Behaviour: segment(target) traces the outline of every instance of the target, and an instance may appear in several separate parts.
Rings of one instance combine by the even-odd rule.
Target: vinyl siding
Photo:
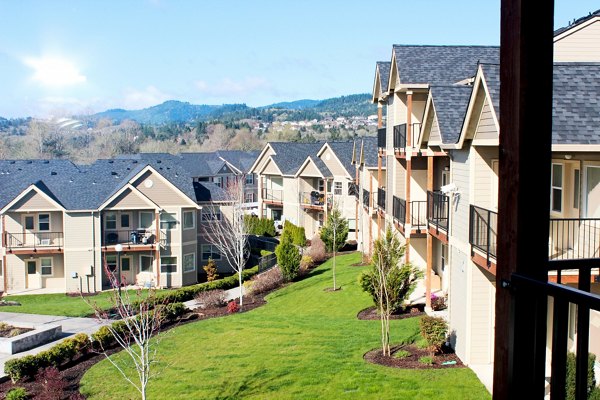
[[[498,130],[495,123],[493,113],[487,98],[484,101],[483,108],[480,115],[475,134],[473,141],[474,145],[481,141],[498,140]]]
[[[12,290],[22,290],[26,288],[25,281],[25,264],[23,259],[16,255],[12,254],[7,254],[6,257],[7,277],[6,278],[9,291]]]
[[[166,184],[164,178],[156,175],[150,171],[148,171],[139,178],[134,184],[134,186],[155,203],[161,206],[176,205],[180,205],[190,200],[188,199],[175,188]],[[153,183],[152,187],[148,188],[144,185],[147,179],[151,179]]]
[[[182,284],[187,285],[194,284],[198,282],[198,267],[199,261],[197,252],[197,248],[196,244],[187,244],[182,247],[182,252],[181,261],[177,260],[181,267],[178,271],[182,277]],[[192,271],[188,272],[183,272],[183,256],[190,253],[195,253],[195,257],[196,269]]]
[[[146,199],[143,199],[139,194],[134,192],[130,189],[127,189],[122,193],[107,206],[106,209],[142,209],[152,207],[150,202]]]
[[[33,190],[30,190],[27,194],[14,205],[11,208],[11,210],[19,210],[23,211],[28,210],[32,211],[41,210],[56,210],[59,208],[48,200],[45,197]]]
[[[102,281],[102,273],[101,250],[99,246],[94,247],[94,238],[99,245],[100,241],[100,220],[97,213],[93,216],[89,213],[71,213],[65,214],[65,225],[67,228],[64,233],[65,249],[64,247],[65,281],[66,292],[74,292],[80,289],[79,286],[80,280],[71,278],[71,274],[75,272],[81,277],[83,286],[82,290],[87,292],[88,284],[89,279],[89,290],[94,292],[94,278],[96,281],[95,289],[100,290]],[[96,266],[95,276],[86,276],[94,265]]]
[[[309,161],[305,167],[300,171],[300,176],[305,177],[309,177],[307,176],[314,177],[321,177],[322,175],[321,173],[312,161]]]
[[[280,171],[279,170],[275,164],[271,159],[268,159],[268,161],[266,161],[266,165],[263,171],[262,172],[263,175],[280,175]]]
[[[339,177],[347,177],[348,174],[344,167],[341,165],[336,156],[330,148],[326,148],[326,149],[320,157],[325,164],[334,176]]]
[[[406,199],[406,169],[404,164],[398,160],[393,160],[394,172],[394,183],[395,185],[393,190],[393,194],[397,197],[404,199]]]
[[[494,319],[495,313],[493,305],[494,303],[493,298],[495,291],[492,281],[495,277],[484,272],[478,267],[471,263],[472,275],[470,293],[470,339],[468,343],[470,347],[470,358],[466,361],[470,364],[487,364],[492,362],[493,333]]]
[[[469,196],[470,182],[469,161],[469,150],[456,150],[452,152],[454,159],[451,163],[451,182],[457,186],[459,196],[450,199],[451,224],[450,225],[451,235],[464,243],[468,243],[469,223]]]
[[[441,143],[441,137],[437,117],[433,118],[432,119],[431,124],[431,128],[429,136],[429,143]]]
[[[498,181],[497,177],[492,168],[492,161],[498,159],[498,147],[471,147],[471,154],[474,167],[473,172],[474,176],[472,181],[473,189],[473,197],[472,204],[492,210],[497,210],[497,198],[494,197],[497,193],[497,187],[495,189],[493,185],[497,186]]]
[[[462,252],[453,246],[450,250],[452,262],[450,268],[449,305],[449,332],[451,332],[450,339],[452,346],[455,350],[457,355],[465,362],[467,362],[467,345],[470,339],[467,329],[467,317],[468,283],[468,263],[469,265],[468,255]]]
[[[554,43],[554,61],[600,61],[600,19],[581,29],[577,30]]]

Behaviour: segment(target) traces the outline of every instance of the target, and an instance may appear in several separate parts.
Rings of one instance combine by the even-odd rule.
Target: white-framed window
[[[114,272],[112,273],[116,272],[117,268],[117,255],[113,254],[106,254],[105,257],[106,265],[109,271]]]
[[[349,232],[355,232],[356,230],[356,219],[348,219],[348,222]]]
[[[578,169],[574,169],[573,174],[573,208],[578,209],[579,209],[580,199],[580,170]]]
[[[254,183],[254,174],[247,174],[245,177],[245,183],[249,185],[255,184]]]
[[[142,255],[140,255],[140,272],[152,272],[153,267],[152,269],[153,258],[152,256]]]
[[[104,218],[105,222],[105,229],[110,230],[116,230],[117,228],[117,215],[114,213],[107,213]]]
[[[334,182],[334,195],[342,195],[342,182]]]
[[[38,230],[41,231],[50,231],[50,214],[39,214],[38,217]]]
[[[213,183],[218,186],[221,187],[223,186],[223,178],[220,176],[216,176],[218,177],[213,177]]]
[[[31,231],[35,229],[35,217],[32,215],[25,215],[24,217],[24,221],[23,226],[24,224],[25,229]]]
[[[154,220],[154,214],[153,212],[149,212],[141,211],[139,214],[139,225],[141,229],[147,229],[151,228],[152,225]]]
[[[557,212],[562,212],[562,205],[563,183],[563,165],[552,163],[551,190],[551,210]]]
[[[209,244],[205,244],[201,245],[201,253],[202,261],[206,261],[210,258],[211,258],[216,261],[221,259],[221,255],[216,246]]]
[[[206,221],[221,221],[221,211],[219,206],[206,206],[202,208],[201,219],[203,222]]]
[[[53,269],[52,258],[41,258],[40,261],[41,271],[41,275],[44,276],[52,276],[53,274]]]
[[[196,215],[195,211],[184,211],[183,214],[183,229],[194,229],[195,227],[195,215]]]
[[[173,273],[177,272],[177,258],[172,256],[165,256],[160,258],[160,263],[161,261],[160,267],[161,273]]]
[[[160,214],[160,229],[175,229],[177,224],[177,220],[175,214],[173,213],[167,213],[165,212]]]
[[[195,255],[195,253],[188,253],[190,254],[185,254],[183,257],[183,272],[191,272],[196,270]]]
[[[126,213],[120,215],[120,226],[123,228],[129,228],[130,226],[130,214]]]
[[[252,192],[248,193],[245,193],[245,202],[247,203],[251,203],[255,201],[254,198],[254,193],[250,193]]]

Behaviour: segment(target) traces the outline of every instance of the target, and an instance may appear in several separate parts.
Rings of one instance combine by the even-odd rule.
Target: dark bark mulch
[[[25,328],[12,326],[5,323],[0,323],[0,337],[4,338],[8,338],[16,336],[33,330],[32,328]]]
[[[401,319],[414,317],[424,315],[424,304],[417,304],[415,305],[411,305],[400,311],[391,315],[390,319]],[[380,318],[377,308],[374,306],[372,306],[362,310],[356,315],[359,320],[379,320]]]
[[[393,368],[412,369],[431,369],[454,368],[461,368],[465,366],[454,352],[450,349],[444,348],[442,353],[433,356],[433,365],[426,364],[419,361],[420,357],[427,357],[431,356],[430,352],[426,349],[421,349],[413,344],[396,346],[391,349],[391,356],[383,356],[381,348],[374,349],[366,353],[363,357],[368,362]],[[398,358],[394,356],[400,349],[410,353],[406,357]],[[456,362],[453,364],[443,365],[444,362]]]

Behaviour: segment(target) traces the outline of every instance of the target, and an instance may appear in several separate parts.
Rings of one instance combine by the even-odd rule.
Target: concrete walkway
[[[239,298],[239,287],[236,287],[225,291],[225,301],[228,302],[231,300]],[[190,300],[183,303],[188,309],[193,310],[202,307],[201,303],[194,299]],[[246,289],[243,285],[242,288],[242,292],[244,296],[246,293]]]
[[[18,326],[23,323],[38,325],[51,324],[60,324],[62,327],[62,338],[31,350],[11,355],[0,353],[0,379],[7,377],[4,373],[4,365],[7,360],[14,358],[20,358],[26,355],[33,355],[48,349],[67,338],[78,333],[85,333],[89,335],[97,331],[103,325],[110,322],[102,322],[92,318],[81,318],[58,316],[4,312],[0,312],[0,321],[14,326]]]

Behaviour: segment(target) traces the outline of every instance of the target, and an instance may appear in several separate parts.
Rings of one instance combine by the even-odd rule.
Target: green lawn
[[[356,316],[358,311],[370,305],[370,298],[359,290],[357,277],[361,268],[349,266],[361,259],[358,254],[337,257],[337,279],[343,290],[336,292],[324,292],[324,288],[331,287],[331,261],[314,270],[311,277],[271,294],[266,305],[250,312],[188,324],[171,330],[160,344],[161,363],[156,367],[162,371],[149,385],[149,398],[190,399],[413,399],[490,399],[489,394],[470,369],[425,370],[398,370],[366,363],[362,357],[365,352],[379,345],[379,321],[357,321]],[[85,374],[81,382],[81,392],[92,399],[139,398],[138,394],[122,379],[106,360],[95,366]],[[392,321],[392,342],[410,341],[418,336],[418,318]]]

